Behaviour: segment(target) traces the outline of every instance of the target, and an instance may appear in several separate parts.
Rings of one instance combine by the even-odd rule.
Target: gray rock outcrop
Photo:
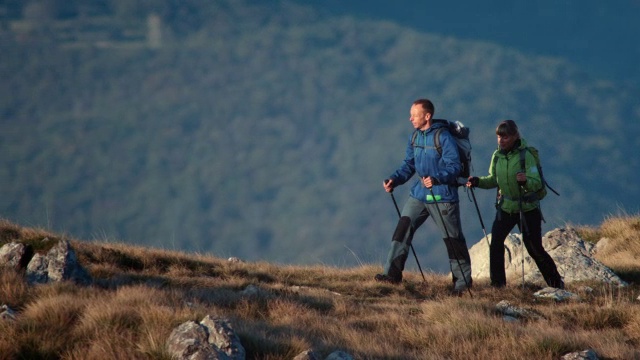
[[[76,255],[69,242],[65,240],[61,240],[53,247],[49,251],[46,255],[39,254],[35,254],[27,266],[26,272],[27,280],[31,283],[45,283],[69,280],[79,284],[86,285],[91,283],[92,279],[88,273],[79,263]]]
[[[167,344],[167,348],[173,357],[178,359],[201,360],[208,359],[212,360],[219,359],[228,359],[241,360],[245,359],[245,350],[236,334],[227,319],[214,319],[208,315],[199,323],[192,321],[185,322],[174,329],[170,335]]]
[[[558,228],[547,233],[542,240],[544,247],[556,263],[558,270],[564,279],[565,283],[587,280],[593,280],[620,286],[627,286],[626,282],[621,279],[610,269],[594,258],[595,246],[581,239],[575,230],[571,228]],[[505,241],[505,267],[507,278],[512,279],[521,279],[523,270],[522,258],[524,250],[524,267],[525,281],[538,284],[545,285],[544,280],[535,263],[523,247],[520,234],[510,234]],[[472,265],[472,275],[474,279],[484,279],[489,278],[489,251],[487,241],[483,238],[469,249]],[[491,241],[491,235],[488,233],[488,240]]]
[[[15,270],[19,270],[25,267],[32,255],[32,250],[27,246],[21,243],[16,242],[12,242],[4,245],[0,248],[0,266],[4,266],[14,268]]]

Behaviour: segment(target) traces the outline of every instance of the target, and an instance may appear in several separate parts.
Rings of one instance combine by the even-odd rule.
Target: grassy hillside
[[[493,129],[501,118],[517,119],[528,141],[541,149],[546,177],[563,197],[550,196],[543,205],[548,228],[568,222],[597,225],[603,214],[636,210],[640,188],[621,184],[636,177],[640,159],[628,155],[640,151],[639,91],[587,76],[565,62],[556,59],[527,56],[507,48],[414,31],[397,24],[318,15],[314,10],[284,2],[258,4],[252,1],[167,2],[151,9],[140,3],[128,10],[124,1],[110,1],[108,6],[85,9],[82,17],[65,7],[65,18],[51,13],[47,21],[14,20],[27,30],[15,36],[2,33],[0,71],[0,214],[24,226],[43,226],[83,238],[127,242],[172,250],[196,252],[291,264],[355,265],[361,262],[382,262],[397,218],[392,203],[379,185],[400,164],[411,128],[406,116],[412,100],[425,96],[435,100],[437,116],[461,120],[472,128],[475,174],[485,173],[495,142]],[[446,269],[443,247],[433,225],[427,224],[414,243],[423,263],[436,271]],[[483,236],[473,206],[463,192],[463,219],[469,247]],[[477,192],[485,222],[493,218],[493,191]],[[159,16],[162,36],[159,42],[151,42],[145,31],[151,15]],[[395,194],[403,202],[407,186]]]
[[[569,283],[568,290],[578,294],[581,300],[557,302],[532,297],[537,287],[531,284],[523,291],[519,282],[497,291],[485,281],[474,282],[473,295],[454,299],[448,295],[450,278],[429,272],[426,284],[417,272],[408,273],[402,285],[379,284],[371,279],[377,268],[368,264],[342,269],[329,266],[281,266],[264,262],[230,262],[221,258],[114,243],[71,240],[80,261],[94,278],[94,286],[81,287],[66,283],[34,286],[27,285],[23,274],[7,269],[0,269],[0,302],[17,311],[16,322],[0,321],[0,354],[3,359],[31,358],[54,359],[169,359],[165,344],[173,328],[188,320],[200,321],[206,314],[229,318],[250,359],[290,359],[310,347],[323,357],[336,350],[343,350],[359,359],[413,359],[436,358],[463,359],[556,359],[568,352],[594,349],[600,358],[627,359],[640,357],[640,311],[637,305],[640,288],[640,268],[636,260],[640,257],[640,217],[611,217],[598,227],[583,227],[578,231],[593,242],[602,236],[607,238],[609,251],[599,254],[599,259],[632,284],[620,289],[597,283]],[[28,228],[3,220],[0,224],[1,243],[12,240],[36,242],[45,237],[56,240],[67,237],[44,229]],[[494,307],[502,300],[537,313],[541,318],[506,322]],[[250,284],[260,289],[257,295],[245,297],[242,293]],[[592,286],[593,292],[584,291],[584,285]]]

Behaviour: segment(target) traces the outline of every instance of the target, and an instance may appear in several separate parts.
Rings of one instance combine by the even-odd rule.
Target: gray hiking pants
[[[410,196],[402,210],[400,219],[392,238],[392,244],[384,268],[384,274],[396,280],[401,280],[405,264],[409,253],[412,240],[416,230],[431,216],[441,232],[447,250],[453,278],[454,289],[463,290],[472,285],[471,274],[471,266],[469,254],[461,227],[459,203],[442,202],[426,204]],[[437,214],[439,208],[442,218]]]

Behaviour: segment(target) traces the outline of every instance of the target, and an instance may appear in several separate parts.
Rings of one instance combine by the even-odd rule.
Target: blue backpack
[[[433,119],[434,123],[437,122],[446,123],[447,127],[441,127],[437,129],[434,135],[434,141],[435,147],[439,154],[442,155],[442,150],[440,140],[440,135],[442,131],[447,130],[452,135],[456,142],[462,167],[462,171],[456,182],[457,187],[463,185],[466,183],[471,172],[471,149],[472,149],[469,137],[470,129],[459,121],[450,121],[443,119]],[[412,146],[415,146],[415,140],[418,134],[417,130],[413,133],[411,142]]]

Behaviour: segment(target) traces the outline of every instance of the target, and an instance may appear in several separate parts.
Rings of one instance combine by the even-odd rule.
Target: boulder
[[[596,250],[594,244],[583,241],[573,228],[557,228],[547,233],[542,239],[543,245],[556,264],[560,273],[564,279],[565,283],[588,280],[593,280],[620,286],[627,286],[628,284],[617,276],[613,271],[598,261],[593,256]],[[544,286],[545,282],[534,261],[528,254],[523,246],[520,234],[510,234],[505,241],[505,267],[507,278],[515,280],[521,278],[523,269],[522,258],[524,250],[524,273],[526,282],[539,284]],[[474,279],[484,279],[489,278],[489,251],[487,241],[483,238],[469,249],[472,265],[472,275]],[[491,241],[490,233],[486,238]]]
[[[211,359],[227,359],[226,355],[219,352],[208,343],[208,334],[205,328],[199,324],[193,321],[189,321],[181,324],[173,330],[168,339],[167,348],[172,357],[180,360]]]
[[[65,240],[61,240],[53,247],[49,251],[46,255],[39,254],[35,254],[27,266],[26,274],[27,280],[31,283],[44,283],[64,281],[69,280],[78,284],[87,285],[91,283],[92,279],[88,273],[79,263],[76,255],[69,242]]]
[[[214,319],[208,315],[199,323],[192,321],[185,322],[174,329],[167,340],[167,347],[172,356],[177,359],[208,359],[212,360],[219,359],[229,359],[244,360],[246,356],[245,350],[236,334],[227,319]]]
[[[10,267],[16,270],[24,269],[33,255],[32,247],[16,242],[12,242],[4,245],[0,248],[0,267]]]

